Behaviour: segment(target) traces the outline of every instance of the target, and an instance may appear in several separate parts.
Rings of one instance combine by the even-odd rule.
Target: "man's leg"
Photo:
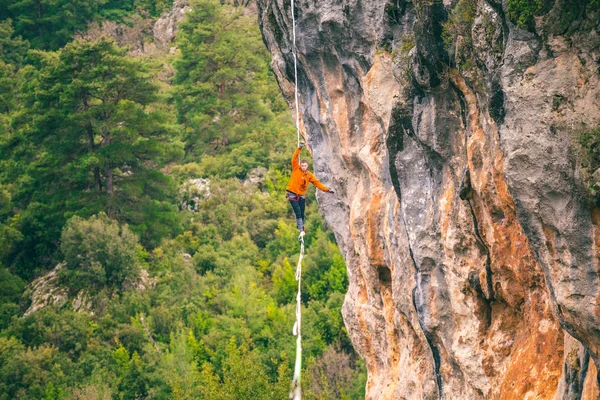
[[[294,212],[296,219],[297,229],[298,227],[299,231],[303,231],[304,227],[304,223],[302,211],[299,202],[290,200],[290,203]]]
[[[303,197],[301,197],[298,203],[299,203],[300,212],[302,221],[302,227],[304,227],[300,230],[302,231],[304,230],[305,214],[305,198]]]

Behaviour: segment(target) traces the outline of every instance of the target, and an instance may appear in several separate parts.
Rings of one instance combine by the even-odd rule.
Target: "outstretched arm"
[[[299,155],[302,149],[302,147],[298,147],[294,153],[292,157],[292,171],[299,169]]]
[[[333,190],[324,185],[311,173],[309,176],[309,182],[310,182],[319,189],[325,192],[332,192],[333,194]]]

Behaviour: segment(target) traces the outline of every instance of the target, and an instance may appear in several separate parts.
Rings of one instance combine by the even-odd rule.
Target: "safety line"
[[[301,265],[304,255],[304,238],[302,234],[300,237],[300,254],[296,270],[296,274],[295,277],[298,283],[298,289],[296,299],[296,321],[293,328],[293,334],[297,337],[296,341],[297,347],[292,385],[292,389],[290,393],[290,398],[294,400],[301,400],[301,377],[302,357],[301,334],[301,276],[302,270]]]
[[[296,320],[293,329],[293,334],[297,337],[296,342],[297,346],[295,363],[291,391],[289,397],[294,400],[301,400],[301,379],[302,357],[301,332],[301,265],[304,255],[304,236],[302,231],[300,238],[300,254],[296,270],[296,279],[298,283],[298,289],[296,299],[296,309],[295,314]],[[295,96],[295,120],[298,146],[300,146],[300,132],[299,113],[298,90],[297,56],[296,37],[296,24],[294,6],[294,0],[291,0],[292,27],[293,45],[292,51],[294,62],[294,78],[295,84],[294,88]]]
[[[297,57],[296,37],[296,33],[295,24],[296,26],[294,7],[294,0],[291,0],[291,10],[293,26],[292,25],[293,47],[294,69],[295,88],[294,86],[295,93],[295,120],[297,133],[297,137],[298,145],[300,144],[300,131],[299,116],[298,93],[298,88]]]

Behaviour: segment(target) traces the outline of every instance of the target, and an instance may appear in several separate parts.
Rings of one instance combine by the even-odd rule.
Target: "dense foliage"
[[[13,19],[16,33],[29,41],[33,47],[48,50],[57,50],[70,41],[75,33],[85,30],[90,22],[110,19],[119,20],[133,13],[138,13],[156,16],[170,8],[173,0],[133,0],[125,2],[114,0],[10,0],[0,0],[0,19]]]
[[[177,52],[135,53],[118,45],[103,28],[133,22],[136,14],[153,19],[172,4],[170,0],[101,1],[23,0],[19,2],[0,0],[0,151],[0,399],[285,399],[289,392],[296,343],[292,334],[296,285],[294,271],[299,249],[294,219],[283,194],[296,139],[290,113],[269,70],[270,61],[251,10],[242,8],[247,2],[194,1],[178,33]],[[332,235],[319,214],[313,192],[309,193],[303,297],[304,396],[311,399],[361,398],[364,394],[365,372],[348,339],[340,312],[348,282],[344,262]],[[56,279],[47,285],[66,290],[63,301],[26,314],[34,291],[30,282],[56,268]],[[181,194],[199,181],[208,186],[201,191]],[[94,34],[75,34],[93,26]]]
[[[582,177],[590,192],[591,196],[591,202],[596,206],[600,206],[600,125],[592,128],[584,126],[582,130],[578,132],[577,138],[580,146],[579,149],[580,153],[579,158],[582,168]]]
[[[455,63],[460,69],[467,70],[472,69],[476,67],[473,47],[472,30],[477,11],[477,2],[474,0],[459,0],[449,15],[448,19],[443,25],[442,36],[446,50],[453,58]]]
[[[125,283],[133,281],[138,277],[139,273],[137,255],[139,246],[137,237],[130,231],[127,225],[121,226],[102,212],[86,221],[76,215],[70,219],[62,230],[61,241],[61,251],[64,257],[65,269],[63,279],[72,291],[77,292],[84,289],[93,290],[100,290],[106,286],[122,289]]]
[[[519,26],[524,28],[529,27],[533,24],[533,19],[536,14],[542,9],[542,0],[507,0],[508,15],[513,22]]]

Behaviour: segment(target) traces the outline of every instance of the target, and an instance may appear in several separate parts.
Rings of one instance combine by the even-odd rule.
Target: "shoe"
[[[299,235],[298,240],[303,240],[304,236],[305,236],[305,232],[303,231],[301,231]]]

